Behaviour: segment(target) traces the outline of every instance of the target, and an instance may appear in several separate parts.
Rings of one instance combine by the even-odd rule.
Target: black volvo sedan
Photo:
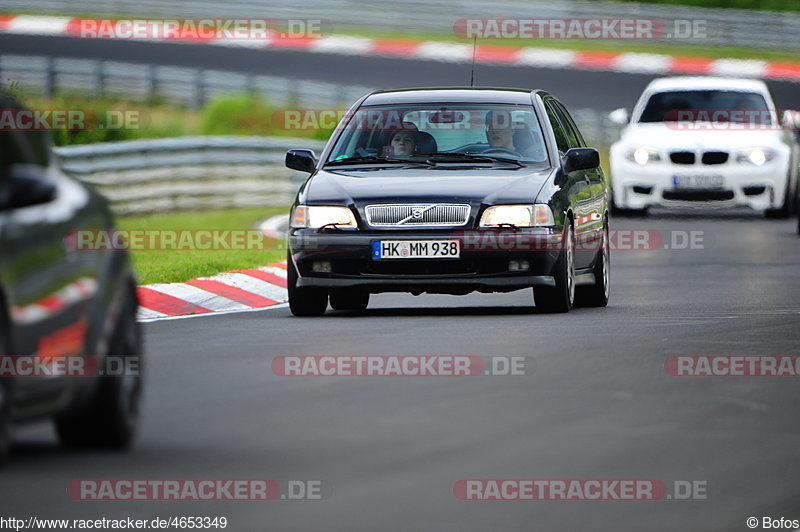
[[[555,97],[541,90],[478,88],[431,88],[372,92],[358,100],[345,115],[319,158],[310,150],[290,150],[285,158],[287,167],[311,174],[299,191],[292,209],[288,242],[288,287],[291,312],[297,316],[324,315],[329,302],[334,310],[364,310],[372,293],[389,292],[464,294],[472,292],[508,292],[532,287],[536,307],[542,312],[568,312],[574,305],[604,307],[609,299],[609,261],[608,186],[596,150],[587,146],[569,113]]]

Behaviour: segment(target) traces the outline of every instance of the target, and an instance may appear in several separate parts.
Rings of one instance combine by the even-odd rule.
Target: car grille
[[[690,165],[695,164],[696,158],[694,152],[681,151],[679,152],[672,152],[670,155],[670,160],[675,164]]]
[[[466,225],[470,210],[470,206],[465,204],[402,204],[388,205],[372,205],[365,207],[368,225],[376,227],[387,226],[459,226]]]
[[[728,161],[729,155],[727,152],[715,151],[708,151],[703,154],[702,159],[702,163],[706,165],[718,165],[726,163]]]
[[[702,164],[707,165],[718,165],[725,164],[729,158],[729,153],[722,151],[707,151],[702,154],[701,159]],[[674,165],[692,165],[696,164],[697,158],[695,153],[690,151],[678,151],[670,153],[670,159]]]
[[[668,190],[663,192],[663,196],[664,200],[683,201],[697,201],[701,202],[720,201],[726,201],[734,199],[734,192],[729,190],[692,190],[684,191],[676,190],[670,191]]]

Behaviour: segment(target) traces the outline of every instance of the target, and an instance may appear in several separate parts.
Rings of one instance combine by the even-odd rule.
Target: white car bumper
[[[623,157],[611,155],[612,185],[615,203],[619,208],[640,209],[652,206],[681,207],[685,206],[722,207],[745,206],[758,210],[782,208],[790,178],[789,165],[789,153],[781,154],[760,167],[729,160],[725,164],[713,165],[698,164],[688,165],[675,164],[668,160],[642,166]]]

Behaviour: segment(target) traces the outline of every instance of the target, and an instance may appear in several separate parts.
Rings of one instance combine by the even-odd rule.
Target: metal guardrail
[[[58,14],[88,13],[104,16],[134,15],[138,16],[195,18],[200,17],[293,19],[323,19],[336,30],[363,26],[366,21],[371,29],[404,31],[452,32],[454,21],[463,18],[518,17],[523,18],[628,18],[637,17],[662,19],[670,29],[676,20],[706,20],[707,35],[703,38],[685,39],[680,42],[714,46],[734,46],[800,50],[800,14],[772,12],[604,1],[544,0],[504,0],[489,2],[478,0],[375,0],[368,2],[357,0],[310,0],[304,3],[302,12],[294,0],[231,0],[223,3],[213,0],[186,0],[180,3],[169,0],[4,0],[0,10],[11,13],[37,11]]]
[[[94,185],[111,200],[114,211],[121,215],[193,209],[223,208],[290,204],[305,175],[286,169],[283,165],[286,150],[301,147],[321,151],[325,143],[320,141],[279,137],[209,136],[115,142],[54,148],[63,169]]]
[[[345,85],[261,75],[251,75],[233,72],[111,61],[5,54],[0,56],[0,79],[14,81],[24,88],[49,96],[60,90],[87,92],[96,98],[108,93],[141,101],[151,100],[157,97],[197,109],[215,96],[225,94],[253,93],[261,96],[274,105],[285,106],[335,108],[352,102],[373,88],[354,85]]]

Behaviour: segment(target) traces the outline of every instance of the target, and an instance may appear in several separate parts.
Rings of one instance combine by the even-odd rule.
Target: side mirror
[[[10,168],[6,178],[0,181],[0,209],[15,209],[47,203],[54,200],[56,196],[56,186],[47,179],[41,170],[35,167],[16,165]]]
[[[610,121],[615,124],[620,125],[627,125],[630,120],[630,114],[626,108],[619,108],[612,111],[607,115]]]
[[[293,149],[286,152],[285,164],[288,168],[308,173],[312,173],[316,169],[317,160],[315,154],[312,150],[304,149]]]
[[[568,174],[574,171],[595,169],[600,166],[599,152],[593,148],[572,148],[564,155],[562,164],[564,172]]]

